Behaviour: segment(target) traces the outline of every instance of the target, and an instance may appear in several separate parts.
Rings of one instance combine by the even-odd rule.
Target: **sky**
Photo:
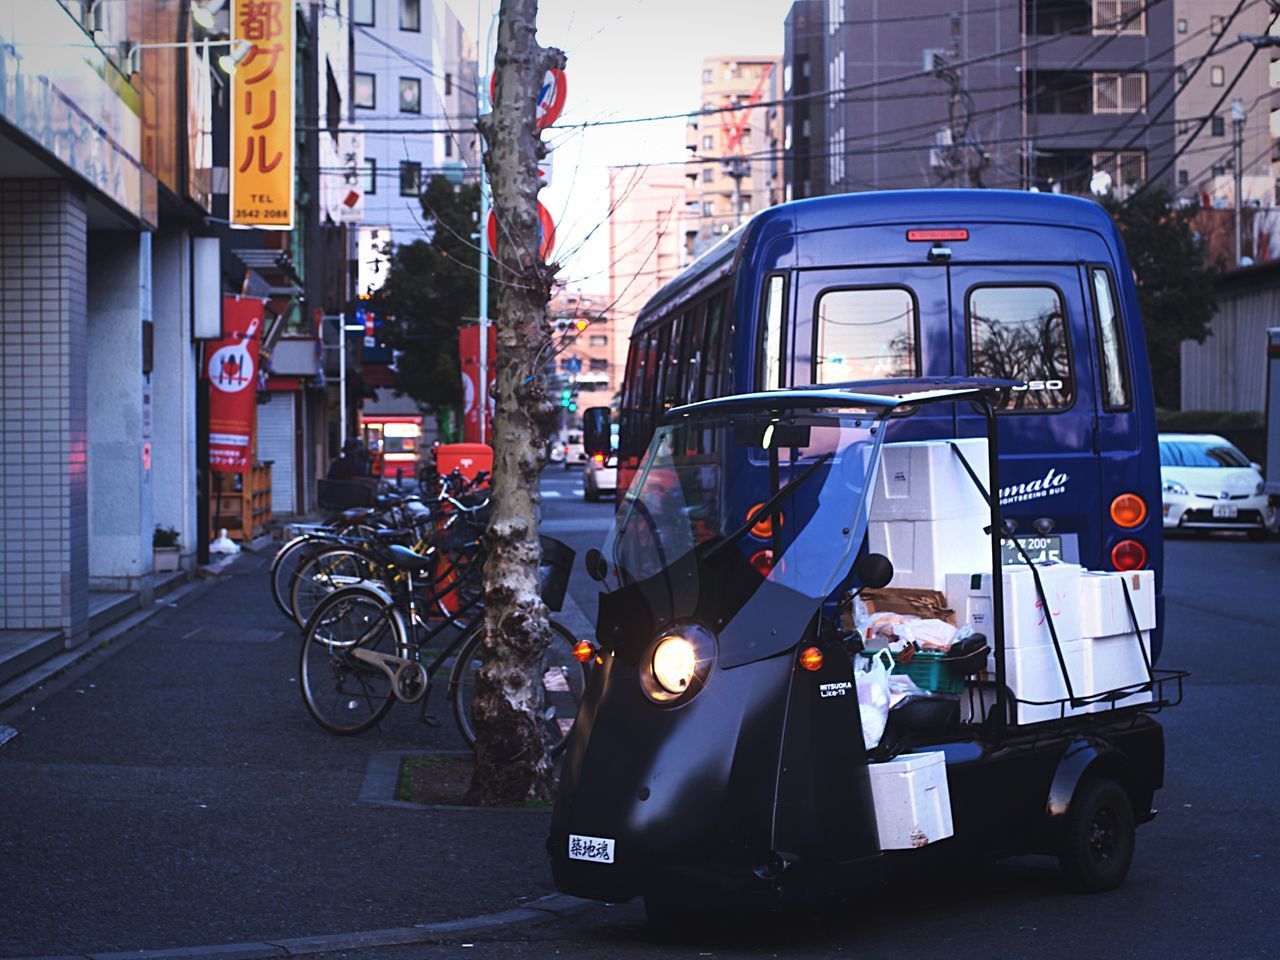
[[[783,22],[793,0],[542,0],[539,7],[538,42],[566,51],[567,100],[560,125],[683,112],[698,109],[702,58],[719,55],[782,55]],[[607,165],[680,161],[685,158],[685,120],[673,120],[576,130],[548,130],[543,140],[554,145],[552,182],[540,197],[557,222],[557,257],[580,248],[562,261],[561,280],[572,287],[605,295],[608,289],[607,230],[599,226],[607,214]],[[471,28],[478,41],[482,73],[491,70],[496,0],[450,0],[460,19],[484,25]]]

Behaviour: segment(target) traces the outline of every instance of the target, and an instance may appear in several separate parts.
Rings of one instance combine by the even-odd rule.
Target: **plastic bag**
[[[888,678],[888,686],[891,709],[907,697],[932,697],[933,693],[918,686],[912,678],[905,674],[891,674]]]
[[[944,621],[935,619],[925,620],[919,619],[898,624],[894,630],[897,637],[915,644],[918,649],[928,651],[948,651],[958,634],[956,627]]]
[[[865,669],[855,673],[855,683],[865,747],[869,750],[878,745],[886,727],[890,705],[889,675],[893,667],[892,657],[885,651],[877,651],[869,660]]]

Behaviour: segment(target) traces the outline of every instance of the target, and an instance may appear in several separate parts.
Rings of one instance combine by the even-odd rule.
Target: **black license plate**
[[[1033,563],[1040,563],[1050,561],[1062,561],[1062,537],[1057,535],[1047,536],[1020,536],[1016,538],[1019,544]],[[1026,564],[1026,560],[1012,542],[1002,539],[1002,563],[1006,565]]]

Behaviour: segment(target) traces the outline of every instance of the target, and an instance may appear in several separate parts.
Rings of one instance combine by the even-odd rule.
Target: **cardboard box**
[[[948,606],[946,597],[941,591],[925,589],[889,587],[891,588],[863,590],[860,595],[869,613],[889,612],[917,616],[923,619],[938,619],[953,625],[957,624],[955,611]]]
[[[953,835],[954,831],[944,755],[941,751],[901,755],[887,762],[868,763],[881,850],[918,848]]]
[[[1080,623],[1082,636],[1107,637],[1133,632],[1134,625],[1125,601],[1124,585],[1127,585],[1140,630],[1149,631],[1155,629],[1155,571],[1141,570],[1122,573],[1116,572],[1084,571],[1080,583]]]
[[[952,443],[961,451],[985,489],[990,490],[988,471],[988,446],[986,438],[885,443],[882,447],[870,510],[871,521],[928,521],[990,515],[988,506],[952,448]]]

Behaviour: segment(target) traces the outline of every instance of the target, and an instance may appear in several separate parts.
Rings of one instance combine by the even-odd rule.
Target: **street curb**
[[[156,960],[265,960],[322,954],[340,951],[402,945],[442,943],[477,934],[493,932],[511,927],[564,919],[589,906],[591,902],[562,894],[550,894],[517,908],[462,919],[419,924],[408,927],[252,942],[150,950],[99,952],[49,957],[1,958],[5,960]]]

